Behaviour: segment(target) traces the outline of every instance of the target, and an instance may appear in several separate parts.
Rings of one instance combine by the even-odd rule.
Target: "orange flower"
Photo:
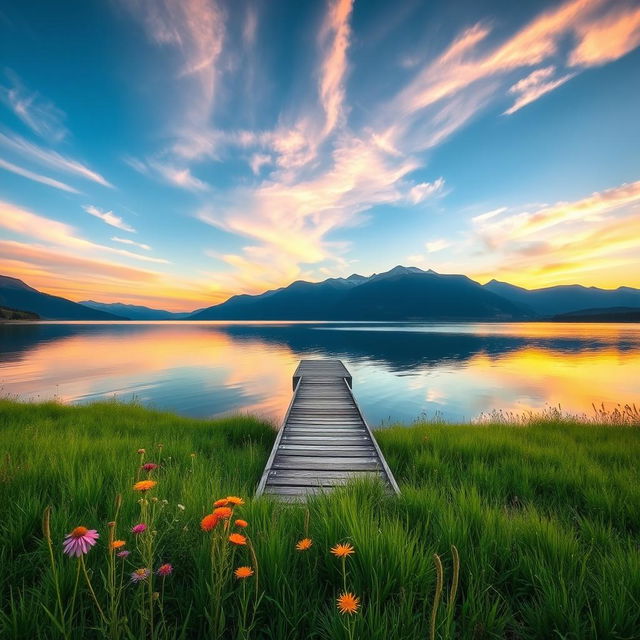
[[[229,537],[229,541],[234,544],[239,545],[246,545],[247,541],[246,537],[240,534],[236,533],[232,533]]]
[[[346,557],[356,552],[353,547],[353,546],[347,543],[348,544],[337,544],[331,548],[331,553],[338,557]]]
[[[228,518],[232,515],[232,509],[228,507],[219,507],[215,509],[214,508],[213,514],[217,516],[217,517],[221,519]]]
[[[211,531],[217,524],[219,520],[218,516],[214,514],[208,514],[202,519],[201,524],[201,529],[204,531]]]
[[[243,566],[238,568],[234,571],[234,575],[239,579],[244,579],[251,576],[255,573],[252,568],[247,566]]]
[[[110,548],[113,550],[121,548],[125,546],[126,542],[123,540],[115,540],[111,543]]]
[[[296,544],[296,549],[299,551],[305,551],[309,549],[312,545],[313,544],[312,539],[309,538],[305,538],[301,540]]]
[[[244,528],[248,526],[248,522],[245,520],[241,519],[237,519],[235,522],[235,525],[239,527]]]
[[[227,499],[218,499],[220,500],[216,500],[213,505],[214,508],[219,507],[227,506],[229,504],[228,503]]]
[[[337,600],[337,607],[341,614],[354,614],[358,611],[360,604],[360,599],[353,594],[349,592],[341,593]]]
[[[226,499],[228,503],[233,505],[240,506],[244,505],[245,503],[243,499],[239,497],[235,496],[228,496]]]
[[[157,482],[152,480],[143,480],[135,483],[133,486],[133,491],[145,492],[149,490],[154,488],[157,484]]]

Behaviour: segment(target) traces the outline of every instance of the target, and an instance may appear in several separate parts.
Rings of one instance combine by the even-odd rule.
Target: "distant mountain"
[[[614,290],[601,289],[596,287],[586,287],[579,285],[563,285],[530,290],[495,280],[491,281],[484,285],[485,289],[523,307],[527,307],[533,310],[538,317],[549,317],[579,310],[612,307],[640,307],[640,290],[628,287],[620,287]]]
[[[87,307],[114,314],[132,320],[178,320],[186,318],[192,312],[176,313],[152,308],[144,306],[121,303],[103,303],[90,300],[78,303]]]
[[[62,320],[120,320],[125,319],[119,316],[89,308],[61,297],[53,296],[39,291],[27,285],[19,279],[6,276],[0,276],[0,305],[14,309],[18,309],[34,313],[43,319]]]
[[[640,307],[631,308],[629,307],[612,307],[608,308],[587,309],[556,315],[550,319],[555,322],[640,322]]]
[[[221,304],[210,307],[190,316],[189,320],[439,320],[508,320],[525,319],[533,315],[531,311],[486,290],[479,284],[462,275],[443,275],[413,267],[398,266],[391,270],[368,278],[355,274],[347,278],[333,278],[317,283],[298,281],[286,287],[254,296],[245,295],[235,296]]]
[[[0,306],[0,321],[5,320],[39,320],[41,317],[34,313],[26,311],[18,310],[2,306]]]

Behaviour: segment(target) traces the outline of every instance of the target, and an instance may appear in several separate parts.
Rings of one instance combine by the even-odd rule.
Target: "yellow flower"
[[[152,480],[143,480],[135,483],[133,486],[133,491],[145,492],[149,490],[154,488],[157,484],[157,482]]]
[[[347,557],[355,552],[353,546],[347,543],[348,544],[337,544],[331,548],[331,553],[338,557]]]
[[[313,544],[312,539],[309,538],[305,538],[301,540],[296,544],[296,549],[299,551],[305,551],[309,549],[312,545]]]
[[[234,571],[234,575],[239,579],[244,579],[251,576],[255,573],[252,568],[247,566],[243,566],[238,568]]]
[[[360,605],[360,598],[349,592],[341,593],[337,600],[337,607],[341,614],[349,614],[351,615],[357,613]]]

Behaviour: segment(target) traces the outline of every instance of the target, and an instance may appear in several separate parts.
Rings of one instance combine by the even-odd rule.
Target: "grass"
[[[127,529],[138,520],[138,495],[130,490],[137,473],[140,446],[147,450],[147,459],[161,463],[154,495],[168,501],[157,517],[156,563],[171,562],[175,571],[165,582],[163,611],[167,627],[156,626],[156,637],[213,638],[210,619],[210,536],[198,527],[214,499],[232,494],[248,498],[237,514],[246,519],[259,564],[261,595],[251,638],[314,639],[428,639],[436,582],[435,553],[442,559],[444,580],[436,627],[436,638],[581,639],[600,638],[631,639],[640,637],[640,486],[637,463],[640,455],[640,430],[631,426],[584,424],[549,419],[513,425],[506,424],[397,426],[378,431],[376,436],[403,492],[400,498],[390,497],[378,486],[361,482],[295,507],[251,498],[276,434],[271,426],[248,416],[201,422],[112,402],[81,407],[0,401],[0,638],[63,638],[44,611],[55,611],[56,595],[40,520],[45,507],[52,504],[51,529],[63,603],[72,599],[76,563],[60,553],[63,536],[78,524],[98,529],[102,538],[86,558],[97,598],[104,603],[107,591],[106,523],[113,519],[115,495],[123,493],[119,533],[133,550],[126,572],[141,566]],[[349,626],[335,608],[335,599],[342,588],[341,563],[328,552],[336,542],[351,542],[357,553],[347,559],[348,588],[361,598],[362,605]],[[242,581],[227,577],[219,603],[225,613],[223,638],[248,637],[242,628]],[[95,608],[81,582],[70,638],[104,638]],[[140,586],[127,583],[123,591],[122,610],[128,619],[119,626],[120,638],[142,638],[135,615]],[[460,591],[454,604],[450,600],[453,544],[460,551]],[[253,564],[246,548],[236,548],[232,566]],[[310,550],[298,553],[294,544],[307,534],[314,540]]]

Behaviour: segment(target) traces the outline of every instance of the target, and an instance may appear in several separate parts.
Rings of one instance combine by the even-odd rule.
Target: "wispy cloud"
[[[428,253],[433,253],[441,251],[453,245],[450,241],[443,239],[439,239],[425,243],[425,247]]]
[[[8,81],[8,85],[0,85],[0,100],[25,124],[37,134],[51,142],[60,142],[68,135],[68,131],[64,124],[65,113],[59,109],[50,101],[43,97],[37,92],[28,90],[19,77],[12,70],[6,70],[5,75]]]
[[[523,107],[539,98],[543,95],[555,89],[574,77],[575,73],[566,74],[559,77],[554,77],[556,70],[555,66],[550,66],[536,70],[510,87],[509,92],[517,96],[513,105],[503,113],[507,115],[511,115]]]
[[[71,158],[65,156],[55,151],[43,148],[30,142],[24,138],[16,134],[0,132],[0,146],[24,157],[38,164],[47,166],[61,172],[74,175],[97,183],[107,187],[114,187],[104,177],[88,168],[87,166]]]
[[[141,261],[159,264],[169,264],[168,260],[139,254],[123,249],[119,249],[95,243],[85,239],[70,225],[35,213],[7,202],[0,201],[0,226],[8,230],[31,239],[40,241],[52,246],[63,248],[84,254],[85,253],[92,255],[97,252],[126,257]]]
[[[72,187],[64,183],[43,175],[33,172],[14,164],[0,158],[0,167],[6,170],[26,178],[55,188],[64,191],[71,193],[79,193],[79,191]]]
[[[124,160],[130,167],[142,174],[163,182],[171,186],[193,192],[205,192],[211,188],[208,184],[194,176],[189,168],[184,166],[179,167],[171,162],[150,158],[146,160],[141,160],[136,158],[126,157]]]
[[[640,180],[608,189],[571,202],[560,202],[528,211],[516,212],[496,218],[483,219],[475,218],[475,233],[486,248],[482,257],[486,269],[477,272],[479,276],[500,273],[501,277],[525,284],[536,284],[541,286],[550,282],[571,282],[579,275],[598,269],[604,270],[603,278],[611,279],[614,267],[620,279],[637,265],[637,257],[640,253]]]
[[[86,205],[82,207],[87,213],[102,220],[109,225],[128,232],[134,233],[137,231],[132,227],[124,222],[122,218],[116,215],[111,211],[103,211],[92,205]]]
[[[130,239],[113,236],[111,240],[119,243],[138,247],[138,248],[149,251],[152,250],[150,246],[146,244],[134,241]]]

